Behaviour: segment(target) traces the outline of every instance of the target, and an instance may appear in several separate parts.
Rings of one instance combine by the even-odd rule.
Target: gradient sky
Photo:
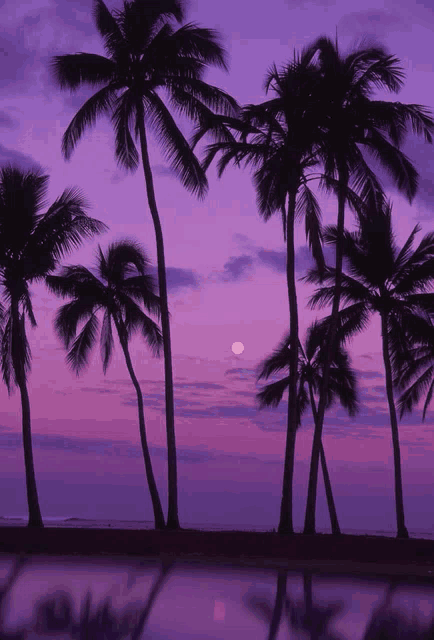
[[[151,138],[151,161],[165,244],[173,354],[181,521],[271,526],[278,524],[287,410],[286,395],[278,409],[258,411],[255,401],[257,364],[276,346],[290,325],[285,273],[285,251],[280,214],[265,223],[258,214],[250,172],[230,167],[220,181],[213,165],[209,172],[209,195],[201,202],[187,192],[176,179]],[[89,214],[108,224],[111,229],[66,257],[63,263],[93,266],[98,242],[104,250],[110,242],[127,237],[138,239],[156,265],[155,235],[147,204],[142,169],[131,175],[118,168],[114,156],[114,138],[109,121],[104,118],[82,139],[68,164],[61,157],[61,138],[74,113],[94,91],[85,89],[72,96],[57,89],[49,75],[48,64],[52,55],[82,51],[106,54],[91,16],[92,0],[13,2],[6,0],[0,5],[0,163],[13,162],[26,169],[39,164],[50,176],[48,199],[50,205],[67,186],[78,186],[91,203]],[[42,515],[152,520],[141,455],[135,394],[118,342],[108,373],[104,376],[97,344],[87,370],[78,378],[67,368],[64,351],[52,328],[54,312],[62,302],[40,285],[31,288],[38,328],[27,330],[33,358],[29,383],[35,463]],[[262,84],[270,64],[281,65],[322,33],[334,38],[336,27],[342,50],[366,35],[382,44],[401,60],[408,77],[400,95],[377,93],[375,97],[434,106],[432,55],[434,16],[431,4],[387,0],[377,9],[355,0],[309,2],[273,1],[273,12],[254,10],[249,2],[192,0],[186,19],[220,31],[229,54],[230,73],[210,69],[205,79],[231,93],[242,104],[264,100]],[[360,381],[361,414],[350,420],[338,405],[326,414],[323,439],[342,529],[395,529],[391,434],[385,393],[379,319],[373,318],[368,330],[354,339],[349,350]],[[432,529],[433,409],[422,426],[420,409],[401,422],[400,435],[407,527]],[[0,515],[26,515],[24,464],[21,442],[21,404],[17,390],[9,399],[5,385],[0,385]],[[156,475],[167,510],[163,359],[153,358],[143,340],[132,340],[133,363],[144,394],[146,423]],[[418,221],[421,226],[414,248],[431,229],[433,147],[409,135],[404,149],[420,171],[420,191],[410,207],[379,170],[393,205],[395,238],[401,247]],[[295,478],[295,527],[302,527],[312,438],[312,416],[307,413],[297,439]],[[301,337],[314,319],[330,312],[304,310],[313,286],[298,284]],[[296,265],[298,277],[312,265],[302,223],[296,228]],[[337,210],[335,199],[319,196],[325,224],[335,223]],[[317,526],[328,526],[321,474]],[[246,345],[243,353],[235,357],[230,348],[236,340]],[[353,213],[347,212],[346,227],[354,230]],[[110,0],[108,8],[120,8],[121,2]],[[192,129],[183,122],[186,135]]]

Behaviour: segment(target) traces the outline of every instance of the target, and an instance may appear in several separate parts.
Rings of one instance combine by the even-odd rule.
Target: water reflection
[[[263,638],[269,640],[297,639],[310,640],[381,640],[403,639],[434,640],[434,624],[433,617],[434,589],[416,581],[410,582],[397,578],[387,582],[352,576],[336,578],[306,570],[302,572],[241,568],[187,562],[168,557],[139,561],[106,559],[3,556],[3,563],[8,565],[0,592],[0,638],[6,640],[20,640],[36,638],[111,640],[151,638],[169,640],[211,637],[224,639]]]

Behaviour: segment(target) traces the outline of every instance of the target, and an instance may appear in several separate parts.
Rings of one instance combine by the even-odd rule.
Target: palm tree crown
[[[47,277],[47,285],[52,292],[63,297],[73,297],[72,301],[62,306],[57,312],[54,326],[57,334],[69,352],[67,356],[68,362],[77,375],[87,366],[90,352],[95,343],[99,328],[98,311],[104,311],[100,338],[100,345],[104,375],[108,368],[113,350],[112,322],[120,328],[128,342],[135,331],[140,330],[154,355],[159,355],[162,342],[161,332],[158,326],[140,307],[139,303],[143,303],[146,309],[159,317],[160,313],[159,297],[154,293],[155,285],[152,278],[146,271],[149,262],[139,244],[132,240],[125,240],[110,244],[106,257],[98,245],[97,276],[84,266],[64,266],[59,275]],[[85,323],[77,337],[77,330],[79,322]]]
[[[181,22],[184,17],[183,3],[178,0],[167,0],[155,2],[131,1],[124,0],[123,9],[110,12],[102,0],[94,0],[93,14],[96,26],[103,39],[108,57],[86,53],[55,56],[52,62],[54,77],[60,87],[76,91],[84,84],[92,86],[104,85],[77,112],[63,136],[62,150],[66,159],[70,158],[75,147],[87,127],[94,126],[97,117],[103,114],[110,115],[115,130],[116,142],[115,154],[119,164],[128,170],[135,170],[140,159],[130,130],[133,123],[136,137],[139,133],[138,124],[144,115],[147,125],[152,127],[166,157],[186,188],[201,196],[205,195],[207,184],[206,177],[197,159],[169,111],[160,93],[165,94],[179,114],[200,122],[211,116],[214,110],[233,116],[237,109],[237,102],[225,92],[204,82],[203,77],[208,65],[216,65],[227,71],[227,62],[216,31],[188,23],[175,30],[171,23],[175,20]]]
[[[25,377],[30,370],[30,349],[25,333],[24,324],[26,314],[33,328],[37,326],[33,310],[29,286],[32,282],[45,281],[49,273],[55,270],[61,257],[82,244],[84,238],[89,238],[108,229],[107,225],[88,216],[85,211],[89,204],[77,188],[68,188],[61,194],[43,215],[39,212],[45,204],[49,177],[37,169],[25,172],[13,166],[7,166],[0,169],[0,274],[5,298],[10,304],[2,343],[1,362],[3,377],[10,393],[13,382],[17,383],[17,365],[23,365],[22,371]],[[13,337],[13,304],[21,305],[19,340],[15,341]],[[18,357],[14,363],[14,354]]]
[[[300,341],[299,345],[298,392],[298,428],[301,424],[301,418],[309,404],[309,398],[307,386],[311,385],[315,395],[319,393],[322,382],[322,377],[325,331],[323,322],[317,320],[308,328],[304,349]],[[330,368],[330,383],[328,388],[327,409],[337,400],[348,412],[350,416],[355,416],[358,410],[357,380],[355,373],[351,367],[349,354],[343,346],[339,345],[333,362]],[[267,379],[272,375],[281,370],[289,367],[290,351],[289,332],[271,356],[264,360],[258,367],[258,380],[263,378]],[[262,391],[257,394],[260,409],[267,406],[277,407],[289,385],[289,375],[280,380],[266,385]]]
[[[391,224],[392,207],[390,201],[374,216],[361,218],[356,233],[344,229],[343,252],[347,273],[342,273],[342,298],[345,304],[338,317],[338,336],[343,341],[366,327],[372,312],[384,313],[388,319],[388,336],[396,376],[401,362],[410,356],[409,342],[429,333],[429,317],[434,311],[434,293],[427,293],[434,279],[434,232],[427,233],[416,250],[412,251],[413,240],[420,228],[417,224],[401,250],[397,249]],[[322,286],[310,297],[309,308],[323,307],[333,299],[334,286]],[[324,228],[324,242],[335,245],[337,241],[337,229],[335,224]],[[316,268],[310,270],[301,280],[310,283],[319,283],[320,276]],[[334,282],[335,268],[327,267],[323,280],[324,284]],[[330,323],[330,316],[322,322]]]

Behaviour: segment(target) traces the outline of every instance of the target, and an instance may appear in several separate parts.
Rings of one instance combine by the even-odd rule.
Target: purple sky
[[[201,202],[187,192],[171,173],[156,145],[151,141],[151,160],[165,244],[173,350],[181,521],[277,526],[279,509],[287,409],[286,396],[277,410],[256,410],[255,367],[281,340],[289,324],[285,271],[285,255],[280,214],[264,223],[257,210],[250,172],[230,167],[220,181],[213,165],[209,173],[209,195]],[[84,51],[106,55],[91,16],[91,0],[13,2],[6,0],[0,7],[0,129],[0,163],[13,162],[27,168],[39,163],[50,176],[48,196],[50,204],[67,186],[78,185],[92,205],[88,213],[109,225],[110,230],[68,256],[63,263],[93,266],[98,242],[104,250],[110,242],[126,237],[137,238],[156,265],[155,235],[147,205],[142,169],[131,175],[118,169],[114,158],[114,137],[108,120],[101,119],[79,144],[69,164],[61,156],[61,138],[75,111],[94,91],[82,91],[73,96],[56,89],[48,73],[51,55]],[[97,344],[87,370],[78,380],[65,364],[65,354],[52,329],[53,313],[61,303],[41,285],[32,287],[37,329],[27,328],[34,361],[29,379],[35,464],[43,516],[72,516],[136,519],[152,519],[139,442],[135,395],[119,345],[105,377]],[[376,93],[376,97],[433,106],[432,38],[434,15],[429,5],[386,0],[378,10],[358,1],[305,3],[275,0],[273,13],[256,11],[246,2],[192,0],[186,20],[220,30],[229,53],[230,73],[212,69],[205,79],[229,92],[242,104],[263,101],[262,82],[271,63],[281,64],[322,33],[334,37],[336,27],[343,50],[357,38],[370,35],[402,61],[408,76],[400,95]],[[385,394],[379,320],[374,317],[368,330],[353,341],[350,350],[354,367],[359,373],[361,413],[352,420],[337,406],[326,415],[323,438],[342,528],[379,529],[395,528],[391,435]],[[422,427],[420,410],[399,425],[408,530],[432,527],[432,471],[434,460],[431,444],[433,410]],[[5,385],[0,385],[0,515],[25,515],[26,509],[19,392],[8,398]],[[153,359],[143,341],[132,340],[133,363],[144,393],[146,427],[166,511],[166,478],[163,359]],[[419,193],[411,207],[385,180],[393,204],[395,237],[400,247],[418,221],[422,227],[414,247],[430,229],[431,182],[434,148],[409,136],[404,148],[421,173]],[[312,416],[307,413],[297,440],[295,480],[295,527],[302,527],[312,438]],[[330,313],[304,310],[313,286],[298,285],[301,337],[315,317]],[[302,223],[295,229],[298,276],[311,264]],[[319,196],[325,225],[336,222],[336,200]],[[321,476],[318,527],[328,526]],[[246,348],[240,357],[232,353],[231,344],[240,340]],[[346,227],[354,229],[352,213],[348,210]],[[113,0],[106,3],[110,9],[121,6]]]

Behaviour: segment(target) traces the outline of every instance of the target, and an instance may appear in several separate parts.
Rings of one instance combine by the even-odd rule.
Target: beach
[[[70,519],[66,522],[57,520],[42,529],[30,529],[11,520],[4,526],[0,526],[0,552],[8,554],[23,554],[103,556],[138,556],[191,562],[195,561],[269,568],[284,568],[295,571],[304,569],[335,574],[364,574],[382,576],[422,577],[434,583],[434,540],[425,538],[398,539],[392,536],[342,534],[338,536],[319,533],[307,536],[300,533],[286,536],[271,532],[255,531],[182,529],[178,531],[157,531],[152,528],[152,523],[125,522],[122,529],[116,521],[108,522],[104,528],[101,522]]]

